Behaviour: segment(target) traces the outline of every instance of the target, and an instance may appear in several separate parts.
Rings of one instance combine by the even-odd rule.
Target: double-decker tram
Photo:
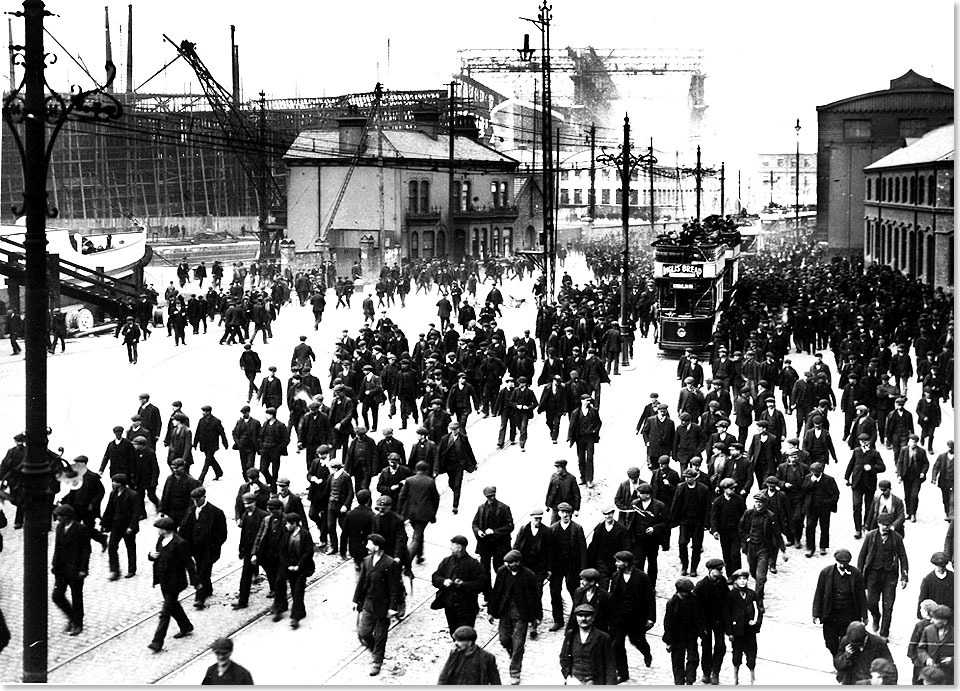
[[[659,324],[659,345],[662,351],[683,351],[686,347],[701,352],[710,346],[718,319],[733,295],[738,281],[741,239],[735,224],[717,217],[708,217],[702,224],[695,222],[685,224],[683,230],[662,235],[652,243],[655,252],[654,275],[657,297],[657,312]]]

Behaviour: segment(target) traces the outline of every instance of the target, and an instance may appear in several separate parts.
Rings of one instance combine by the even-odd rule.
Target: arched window
[[[893,262],[892,267],[896,270],[900,270],[900,228],[896,227],[893,231]]]
[[[461,192],[460,211],[468,211],[472,209],[471,190],[471,183],[468,181],[463,181],[461,188]]]
[[[927,193],[929,205],[932,206],[937,206],[937,202],[936,185],[935,178],[934,174],[929,174],[927,183],[928,189]]]
[[[510,205],[510,201],[508,191],[508,181],[502,181],[499,183],[500,187],[500,197],[502,206],[506,207]]]
[[[415,231],[410,234],[410,256],[413,260],[419,258],[419,233]]]
[[[434,256],[439,257],[446,257],[445,232],[443,231],[436,231],[435,246]]]
[[[419,207],[420,213],[428,213],[430,210],[430,180],[420,180],[420,198]]]
[[[909,249],[907,255],[908,259],[907,264],[908,273],[912,276],[917,276],[917,233],[912,230],[909,232],[908,245]]]
[[[935,240],[933,232],[926,235],[926,259],[924,268],[925,270],[925,282],[932,285],[935,279]],[[952,265],[952,259],[946,263]]]
[[[910,177],[910,190],[909,203],[913,204],[917,204],[917,176]]]
[[[418,192],[419,186],[417,181],[411,180],[408,184],[408,212],[413,213],[418,213],[418,206],[419,194]]]
[[[925,195],[925,176],[920,175],[918,178],[918,203],[923,204],[927,203]]]
[[[866,182],[867,182],[866,187],[866,199],[870,201],[872,194],[872,179],[868,178]]]
[[[500,206],[500,196],[499,183],[496,181],[491,181],[491,191],[493,207],[498,209]]]
[[[896,203],[900,202],[900,177],[896,177],[894,183],[894,197],[893,201]]]
[[[883,253],[882,240],[882,230],[879,223],[873,225],[873,245],[874,261],[883,261],[882,251]]]
[[[905,227],[900,227],[900,265],[898,268],[902,270],[904,268],[908,265],[908,244],[907,231]]]

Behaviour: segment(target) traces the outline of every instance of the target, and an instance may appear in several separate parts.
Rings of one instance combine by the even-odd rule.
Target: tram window
[[[658,298],[659,306],[662,311],[664,309],[671,310],[675,308],[676,293],[673,289],[671,284],[660,284]]]

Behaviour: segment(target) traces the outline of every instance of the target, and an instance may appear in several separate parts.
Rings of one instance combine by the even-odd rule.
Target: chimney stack
[[[133,18],[132,3],[128,7],[128,21],[127,52],[126,81],[125,90],[128,94],[133,92]]]
[[[343,155],[356,155],[358,151],[362,152],[365,147],[365,143],[361,139],[367,120],[365,116],[352,112],[348,114],[337,118],[338,129],[339,133],[339,152]]]
[[[412,111],[413,120],[419,130],[430,137],[434,140],[438,139],[440,124],[440,112],[436,109],[422,104],[422,106]]]
[[[461,137],[465,137],[475,142],[479,142],[480,133],[476,123],[476,118],[472,115],[462,115],[455,117],[453,129],[454,136]]]

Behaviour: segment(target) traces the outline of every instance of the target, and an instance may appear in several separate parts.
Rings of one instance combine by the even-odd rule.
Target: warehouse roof
[[[868,171],[876,169],[916,165],[940,161],[954,161],[954,125],[952,123],[935,129],[929,132],[909,145],[894,151],[868,166],[864,170]]]

